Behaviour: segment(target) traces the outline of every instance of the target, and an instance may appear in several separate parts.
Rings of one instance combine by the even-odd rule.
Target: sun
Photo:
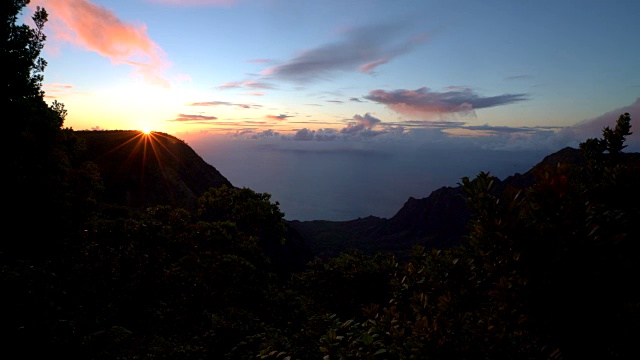
[[[152,131],[150,128],[143,128],[141,131],[142,133],[146,135],[150,135]]]

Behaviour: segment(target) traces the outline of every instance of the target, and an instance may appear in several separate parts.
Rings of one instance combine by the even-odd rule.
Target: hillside
[[[193,209],[199,196],[210,187],[233,186],[215,167],[206,162],[190,147],[180,139],[164,133],[156,132],[146,135],[138,131],[75,131],[77,135],[86,141],[88,160],[98,164],[105,187],[105,197],[110,202],[136,209],[140,209],[155,205],[168,205]]]

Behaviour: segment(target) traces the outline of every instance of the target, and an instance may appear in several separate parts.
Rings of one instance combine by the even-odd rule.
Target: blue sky
[[[64,125],[76,129],[154,129],[184,138],[215,167],[220,158],[206,153],[210,145],[242,141],[232,147],[249,163],[263,147],[334,152],[338,149],[356,149],[395,154],[421,147],[437,148],[442,158],[451,147],[512,152],[503,156],[516,157],[513,151],[551,152],[599,134],[603,126],[614,124],[619,114],[628,110],[633,118],[640,116],[640,29],[638,1],[421,1],[329,0],[321,1],[281,0],[32,0],[30,6],[44,6],[51,16],[46,28],[48,38],[43,56],[48,60],[44,86],[48,99],[62,101],[70,112]],[[627,140],[633,149],[640,148],[637,134]],[[253,183],[244,175],[231,183]],[[403,149],[388,144],[406,144]]]

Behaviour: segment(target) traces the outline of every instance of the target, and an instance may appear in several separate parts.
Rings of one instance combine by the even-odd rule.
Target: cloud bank
[[[631,129],[632,135],[628,136],[625,143],[628,147],[625,151],[640,151],[640,125],[637,124],[640,120],[640,97],[638,97],[634,103],[605,113],[594,118],[583,121],[573,126],[561,129],[556,135],[556,141],[571,141],[577,139],[583,141],[588,138],[597,137],[602,137],[602,130],[606,127],[614,128],[616,122],[620,115],[625,113],[629,113],[631,117]]]

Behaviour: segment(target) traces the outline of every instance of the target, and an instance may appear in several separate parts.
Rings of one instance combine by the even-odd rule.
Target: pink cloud
[[[385,58],[370,62],[359,67],[359,71],[366,73],[372,73],[375,69],[377,67],[381,65],[386,64],[389,60],[389,58]]]
[[[30,7],[41,6],[45,7],[55,21],[54,32],[54,37],[67,41],[108,58],[115,64],[127,64],[135,68],[135,74],[141,76],[148,82],[168,87],[169,82],[161,76],[165,68],[169,66],[166,56],[161,48],[149,38],[145,24],[127,23],[118,18],[116,14],[103,6],[95,4],[88,0],[32,0]]]
[[[42,88],[45,92],[45,98],[53,99],[57,99],[61,95],[67,94],[72,92],[73,85],[67,84],[51,83],[43,84]]]

